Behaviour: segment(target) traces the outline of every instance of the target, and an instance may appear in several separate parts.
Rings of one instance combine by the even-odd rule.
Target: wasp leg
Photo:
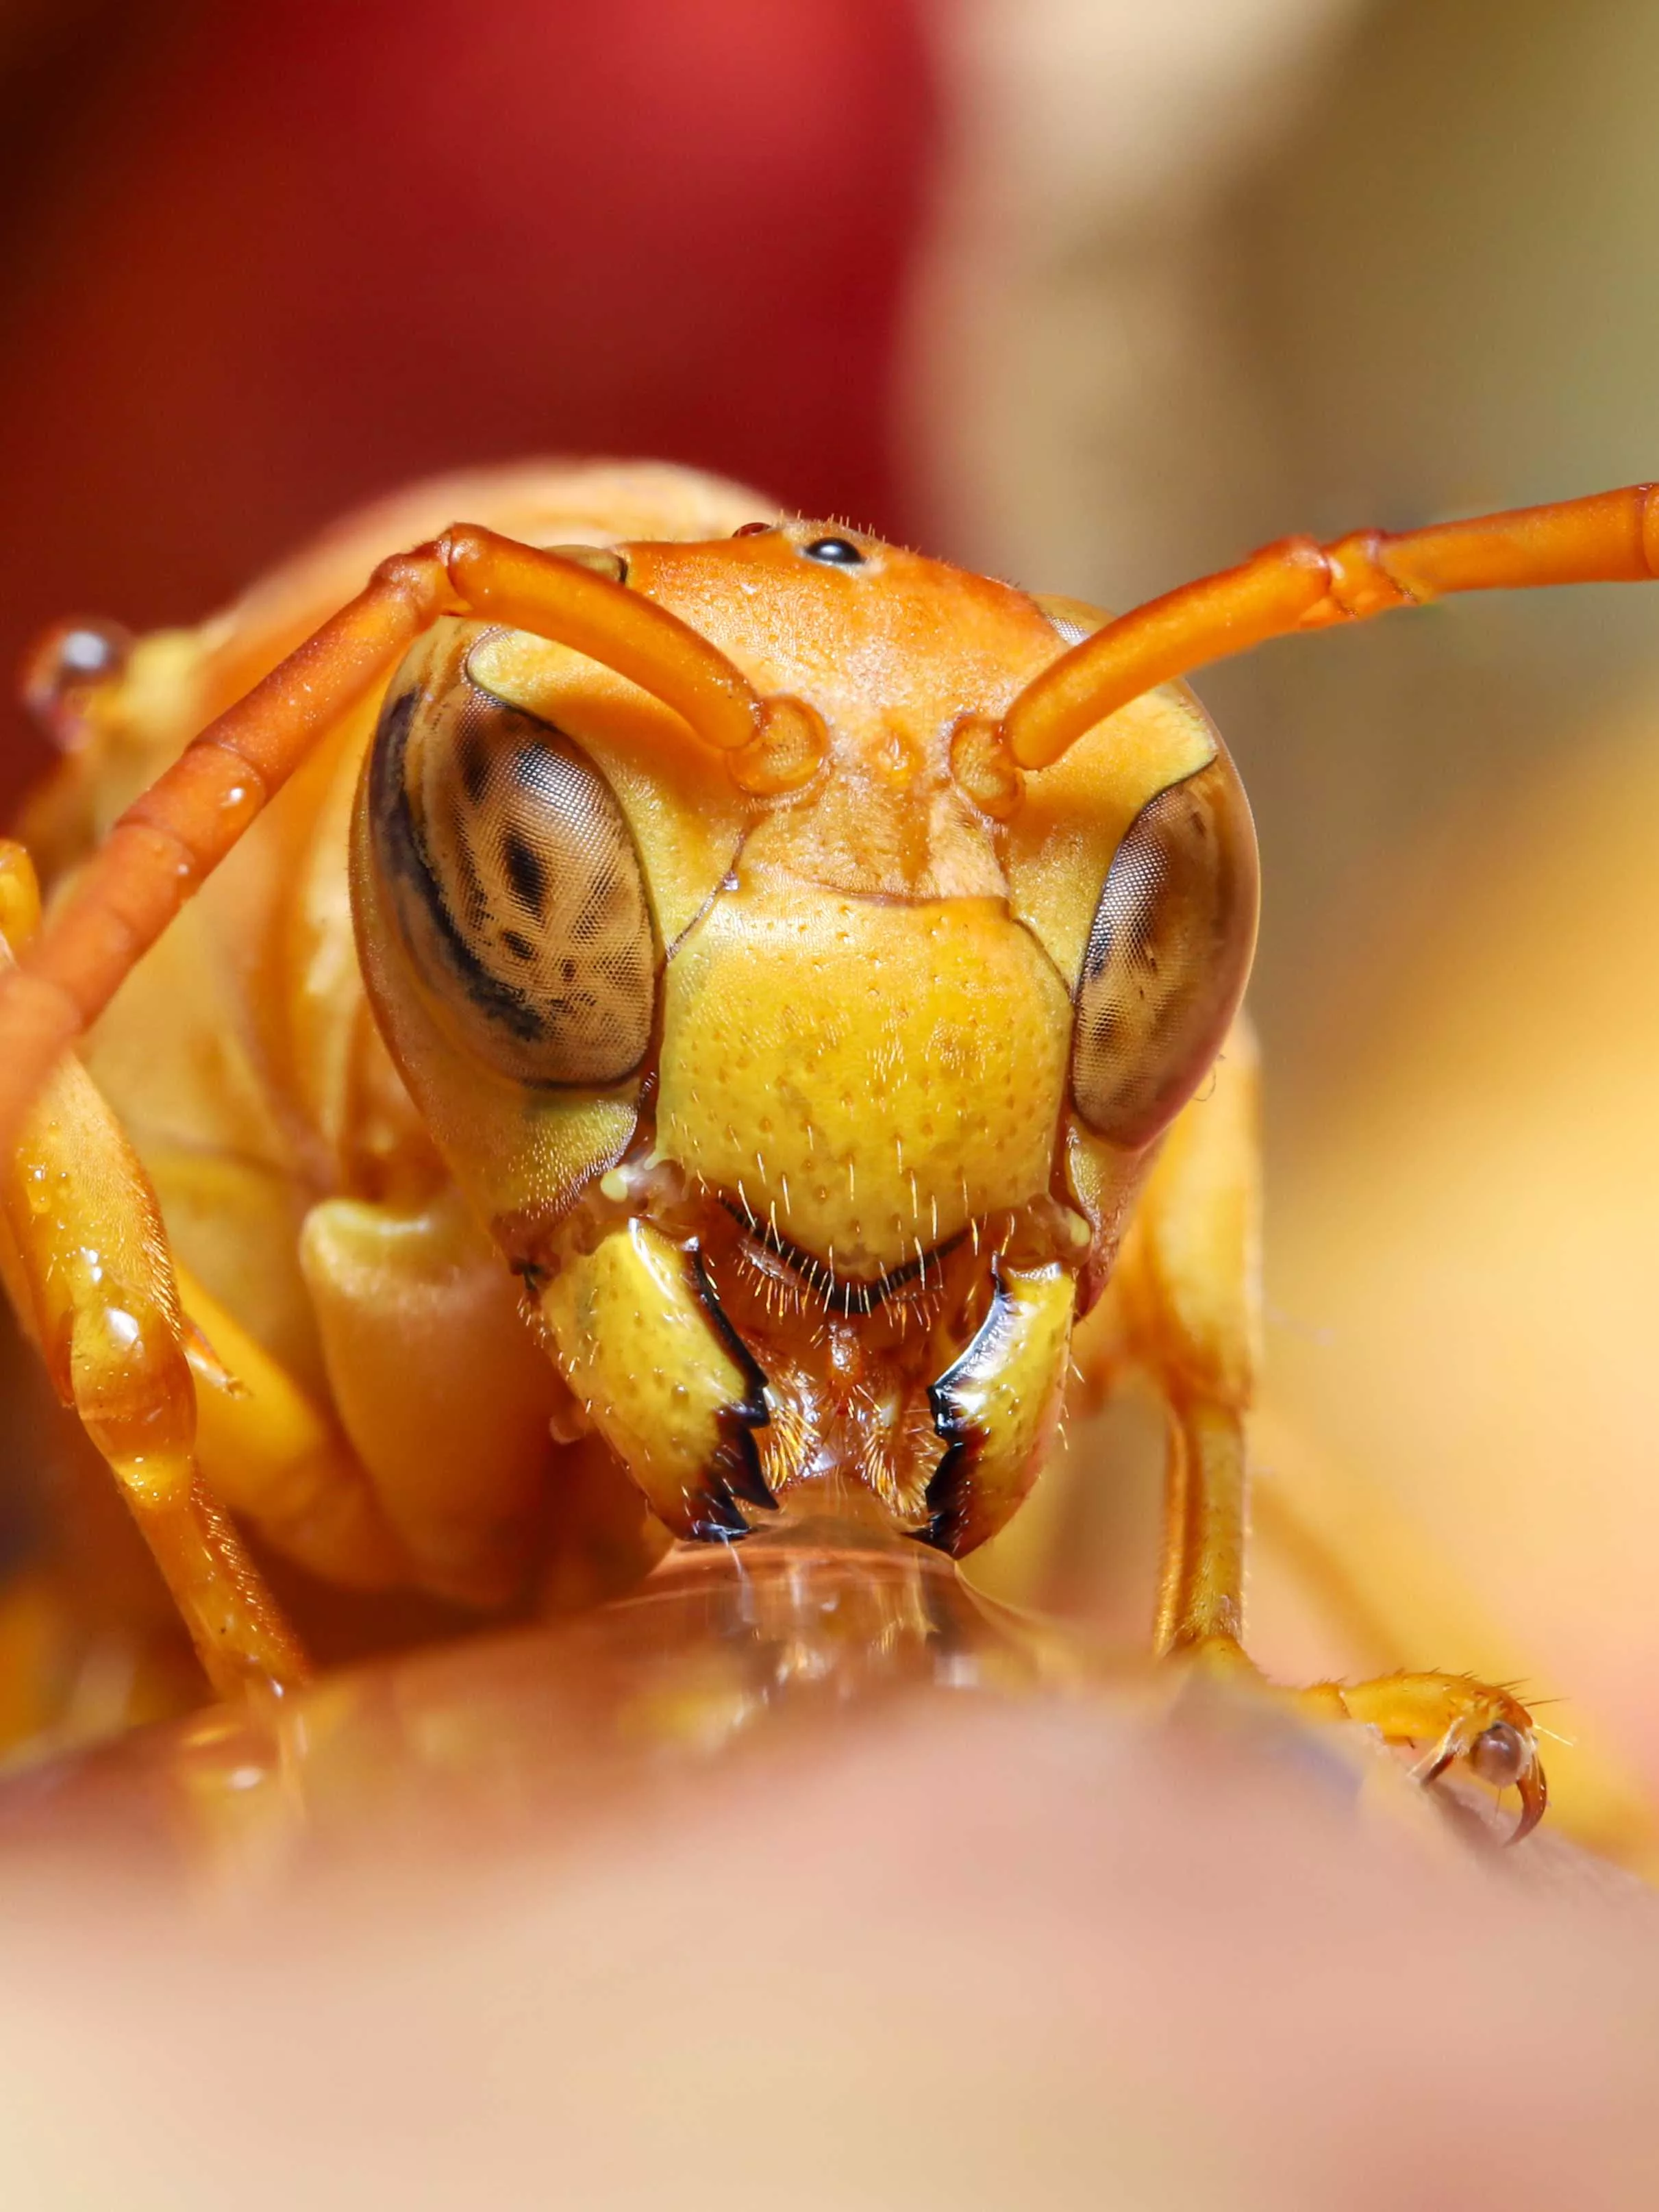
[[[534,1558],[532,1523],[556,1456],[549,1422],[562,1401],[559,1383],[519,1312],[516,1286],[498,1255],[449,1190],[418,1212],[353,1200],[327,1200],[309,1212],[301,1236],[300,1261],[318,1322],[331,1394],[347,1435],[411,1565],[410,1577],[434,1594],[478,1605],[501,1605],[520,1593]]]
[[[1498,1789],[1514,1786],[1521,1797],[1521,1815],[1510,1839],[1518,1842],[1537,1826],[1548,1805],[1547,1784],[1537,1748],[1535,1728],[1526,1708],[1504,1689],[1465,1676],[1434,1672],[1399,1672],[1358,1684],[1328,1683],[1288,1693],[1298,1708],[1318,1718],[1349,1718],[1370,1726],[1389,1743],[1426,1747],[1418,1771],[1421,1779],[1431,1782],[1458,1760]]]
[[[25,1326],[35,1334],[58,1395],[73,1407],[112,1470],[186,1624],[209,1678],[222,1692],[252,1684],[289,1686],[305,1676],[305,1657],[229,1519],[202,1475],[195,1455],[196,1400],[165,1231],[147,1177],[121,1128],[77,1060],[65,1058],[52,1070],[0,1171],[0,1199],[6,1226],[3,1275]],[[33,871],[21,847],[0,845],[0,956],[29,936],[38,908]]]
[[[563,1373],[593,1425],[623,1462],[656,1516],[678,1535],[696,1540],[735,1540],[750,1530],[744,1505],[769,1510],[775,1504],[762,1476],[753,1432],[769,1419],[763,1376],[721,1316],[696,1249],[677,1243],[645,1221],[632,1218],[607,1228],[591,1252],[569,1254],[541,1291],[540,1310]]]
[[[1152,1373],[1166,1403],[1169,1422],[1168,1492],[1157,1638],[1158,1651],[1233,1674],[1256,1676],[1243,1644],[1247,1507],[1245,1421],[1257,1368],[1259,1193],[1256,1053],[1247,1028],[1237,1024],[1208,1086],[1176,1119],[1144,1191],[1121,1260],[1117,1285],[1125,1353]],[[1375,1729],[1389,1742],[1422,1744],[1425,1781],[1460,1759],[1490,1783],[1518,1787],[1523,1805],[1516,1838],[1537,1824],[1547,1798],[1531,1716],[1505,1691],[1460,1674],[1400,1672],[1358,1684],[1327,1683],[1272,1692],[1311,1718],[1351,1718]]]
[[[1110,1287],[1119,1336],[1112,1352],[1117,1363],[1139,1365],[1152,1376],[1166,1407],[1169,1434],[1166,1516],[1156,1641],[1162,1652],[1206,1645],[1237,1646],[1241,1639],[1246,1506],[1244,1424],[1258,1363],[1260,1208],[1256,1054],[1253,1038],[1242,1021],[1235,1024],[1210,1081],[1176,1119],[1143,1190]],[[1097,1322],[1082,1335],[1082,1347],[1101,1335]]]
[[[198,1462],[216,1497],[252,1524],[276,1550],[327,1580],[362,1589],[379,1589],[412,1580],[411,1564],[383,1515],[365,1472],[337,1425],[284,1368],[183,1266],[174,1261],[180,1300],[190,1330],[185,1347],[197,1385]]]

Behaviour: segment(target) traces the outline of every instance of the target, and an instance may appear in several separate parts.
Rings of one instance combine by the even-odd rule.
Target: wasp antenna
[[[442,613],[476,613],[573,647],[608,665],[676,710],[705,743],[733,757],[762,741],[773,724],[808,750],[817,737],[793,702],[764,702],[737,667],[687,623],[608,575],[477,526],[457,524],[436,539],[380,563],[366,589],[204,731],[118,821],[72,892],[16,969],[0,978],[0,1028],[8,1045],[0,1085],[0,1152],[15,1136],[31,1101],[58,1057],[82,1034],[204,878],[216,866],[323,735],[385,680],[417,637]]]
[[[1262,549],[1239,565],[1182,586],[1111,622],[1060,656],[1019,694],[1003,718],[1004,737],[1015,761],[1028,770],[1050,766],[1088,729],[1143,693],[1275,637],[1358,621],[1452,592],[1595,581],[1646,581],[1659,574],[1659,486],[1644,483],[1580,499],[1396,533],[1362,530],[1323,544],[1309,537],[1291,537]]]

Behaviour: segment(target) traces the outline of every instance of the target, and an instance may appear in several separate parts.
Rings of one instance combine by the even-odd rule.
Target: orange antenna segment
[[[477,526],[456,526],[438,543],[448,550],[448,576],[469,611],[568,646],[603,663],[681,714],[703,743],[732,752],[756,738],[764,718],[763,702],[735,665],[696,631],[649,599],[592,570]]]
[[[765,732],[770,711],[737,668],[696,631],[649,599],[582,566],[471,526],[455,526],[437,540],[380,563],[365,591],[194,739],[179,758],[127,810],[19,965],[1,975],[0,1147],[14,1141],[23,1114],[51,1066],[93,1021],[193,890],[229,850],[319,738],[388,677],[416,638],[442,614],[478,614],[568,646],[608,665],[679,713],[703,741],[732,754]]]
[[[1265,547],[1237,567],[1182,586],[1112,622],[1055,660],[1018,696],[1003,719],[1004,740],[1020,767],[1037,769],[1054,763],[1085,731],[1141,693],[1274,637],[1356,621],[1455,592],[1601,581],[1643,581],[1659,576],[1659,486],[1642,484],[1584,498],[1398,533],[1358,532],[1324,545],[1302,536]]]

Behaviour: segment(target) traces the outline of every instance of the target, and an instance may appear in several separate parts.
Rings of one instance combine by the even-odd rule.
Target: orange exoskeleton
[[[678,471],[591,465],[510,471],[448,483],[357,520],[204,629],[129,641],[77,626],[47,641],[31,685],[70,757],[32,818],[32,838],[64,881],[41,928],[23,848],[0,858],[0,1124],[8,1285],[58,1384],[112,1466],[219,1686],[297,1680],[306,1662],[242,1533],[337,1583],[422,1589],[480,1606],[512,1601],[559,1522],[610,1532],[638,1572],[672,1535],[733,1542],[790,1499],[876,1498],[899,1531],[958,1556],[998,1531],[1030,1490],[1061,1417],[1068,1370],[1150,1372],[1170,1412],[1170,1474],[1160,1647],[1240,1665],[1246,1414],[1255,1359],[1254,1054],[1237,1015],[1256,931],[1255,838],[1233,765],[1179,676],[1274,635],[1364,617],[1450,590],[1653,574],[1659,526],[1647,489],[1396,538],[1288,542],[1121,619],[977,577],[834,526],[784,520],[741,489]],[[1505,1691],[1434,1673],[1297,1693],[1522,1790],[1524,1829],[1545,1804],[1531,1717]],[[430,536],[448,507],[485,518]]]

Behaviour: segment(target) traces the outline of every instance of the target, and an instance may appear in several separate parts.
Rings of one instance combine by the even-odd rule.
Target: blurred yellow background
[[[1268,1382],[1256,1446],[1261,1535],[1251,1595],[1255,1647],[1286,1674],[1407,1662],[1523,1678],[1579,1758],[1548,1745],[1551,1768],[1590,1833],[1633,1820],[1623,1788],[1659,1789],[1659,1437],[1651,1256],[1659,1245],[1659,1012],[1653,847],[1659,783],[1659,603],[1640,590],[1593,589],[1461,600],[1361,631],[1282,644],[1199,678],[1251,790],[1264,854],[1264,927],[1252,999],[1267,1056]],[[977,561],[1121,607],[1287,532],[1409,524],[1643,480],[1659,456],[1650,361],[1659,302],[1659,147],[1649,123],[1659,17],[1627,0],[1561,9],[1532,0],[1140,8],[979,5],[957,61],[996,129],[954,147],[977,179],[951,207],[933,286],[917,413],[937,507]],[[1322,1605],[1287,1568],[1286,1505],[1352,1581]],[[1110,1534],[1138,1534],[1134,1570],[1145,1589],[1146,1499]]]

